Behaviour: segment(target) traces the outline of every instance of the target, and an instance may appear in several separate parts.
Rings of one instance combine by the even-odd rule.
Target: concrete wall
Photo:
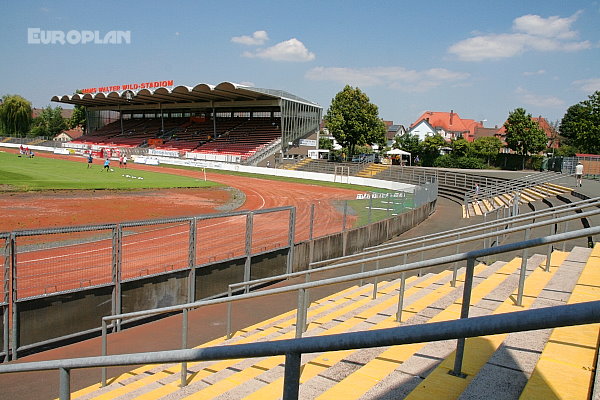
[[[360,251],[367,247],[380,244],[414,227],[425,220],[435,210],[435,201],[403,214],[365,226],[326,236],[296,244],[294,250],[294,259],[292,267],[294,272],[307,269],[309,262],[313,262],[325,260],[355,253]],[[310,258],[312,248],[312,258]]]
[[[121,283],[121,312],[125,313],[156,308],[171,306],[187,302],[187,286],[189,270],[173,272],[169,274],[154,276],[127,282]]]
[[[97,328],[101,327],[101,318],[111,313],[112,286],[99,288],[86,289],[80,291],[22,301],[16,303],[18,315],[18,331],[19,345],[24,346]]]

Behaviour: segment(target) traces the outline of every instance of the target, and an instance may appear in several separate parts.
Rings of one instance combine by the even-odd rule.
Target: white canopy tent
[[[411,153],[398,149],[392,149],[388,151],[385,154],[394,156],[395,155],[399,155],[403,158],[404,156],[408,156],[409,161],[409,165],[412,165]]]

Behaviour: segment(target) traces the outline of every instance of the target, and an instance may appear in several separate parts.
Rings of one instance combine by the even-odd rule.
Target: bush
[[[467,156],[457,157],[450,154],[448,155],[444,155],[437,158],[434,163],[434,167],[449,168],[472,169],[482,169],[486,168],[486,164],[480,159],[475,157],[469,157]]]
[[[525,156],[517,154],[499,154],[496,161],[496,165],[501,168],[505,170],[514,170],[512,171],[527,169],[536,170],[540,170],[542,164],[543,156],[537,155]]]

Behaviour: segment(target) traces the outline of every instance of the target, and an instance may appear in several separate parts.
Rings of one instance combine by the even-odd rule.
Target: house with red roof
[[[83,136],[83,130],[79,127],[75,127],[77,128],[65,130],[60,133],[55,137],[52,139],[55,141],[68,142],[72,140],[77,139]]]
[[[455,139],[463,138],[470,142],[474,141],[476,128],[483,127],[483,123],[472,119],[464,119],[452,110],[449,112],[441,112],[425,111],[414,123],[410,125],[409,133],[416,135],[422,140],[428,135],[432,135],[439,134],[448,142]]]

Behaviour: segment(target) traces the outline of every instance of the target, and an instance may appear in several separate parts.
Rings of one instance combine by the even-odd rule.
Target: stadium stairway
[[[292,170],[296,170],[301,168],[311,163],[314,160],[311,158],[305,158],[296,163],[290,164],[286,164],[282,167],[283,169]]]
[[[473,201],[466,205],[462,205],[464,219],[473,216],[480,216],[485,213],[493,211],[499,208],[511,206],[516,193],[505,193],[494,196],[480,199]],[[571,193],[573,189],[564,186],[551,183],[544,183],[528,188],[522,190],[519,194],[519,203],[524,204],[563,194]]]
[[[371,178],[379,174],[384,171],[386,171],[390,166],[388,165],[371,163],[367,165],[366,166],[366,167],[360,170],[356,175],[357,177]]]
[[[492,398],[496,399],[565,398],[589,398],[594,372],[599,328],[598,324],[473,338],[467,340],[462,371],[467,375],[464,379],[447,374],[453,365],[456,341],[421,343],[383,348],[361,349],[302,355],[300,399],[453,399]],[[312,302],[309,309],[305,337],[458,319],[460,313],[464,272],[460,269],[456,287],[451,286],[452,271],[445,271],[407,278],[401,323],[396,322],[399,280],[378,282],[374,299],[374,283],[351,287],[329,296]],[[142,366],[111,379],[104,389],[98,384],[72,393],[72,399],[279,399],[282,393],[284,356],[266,358],[188,363],[188,385],[180,388],[180,364]],[[521,258],[476,265],[471,301],[470,316],[477,316],[600,299],[600,246],[593,250],[575,246],[571,252],[553,251],[550,272],[545,272],[545,256],[535,254],[526,260],[527,275],[522,307],[515,304]],[[199,347],[293,338],[295,334],[295,309],[239,331],[231,339],[219,338]]]

